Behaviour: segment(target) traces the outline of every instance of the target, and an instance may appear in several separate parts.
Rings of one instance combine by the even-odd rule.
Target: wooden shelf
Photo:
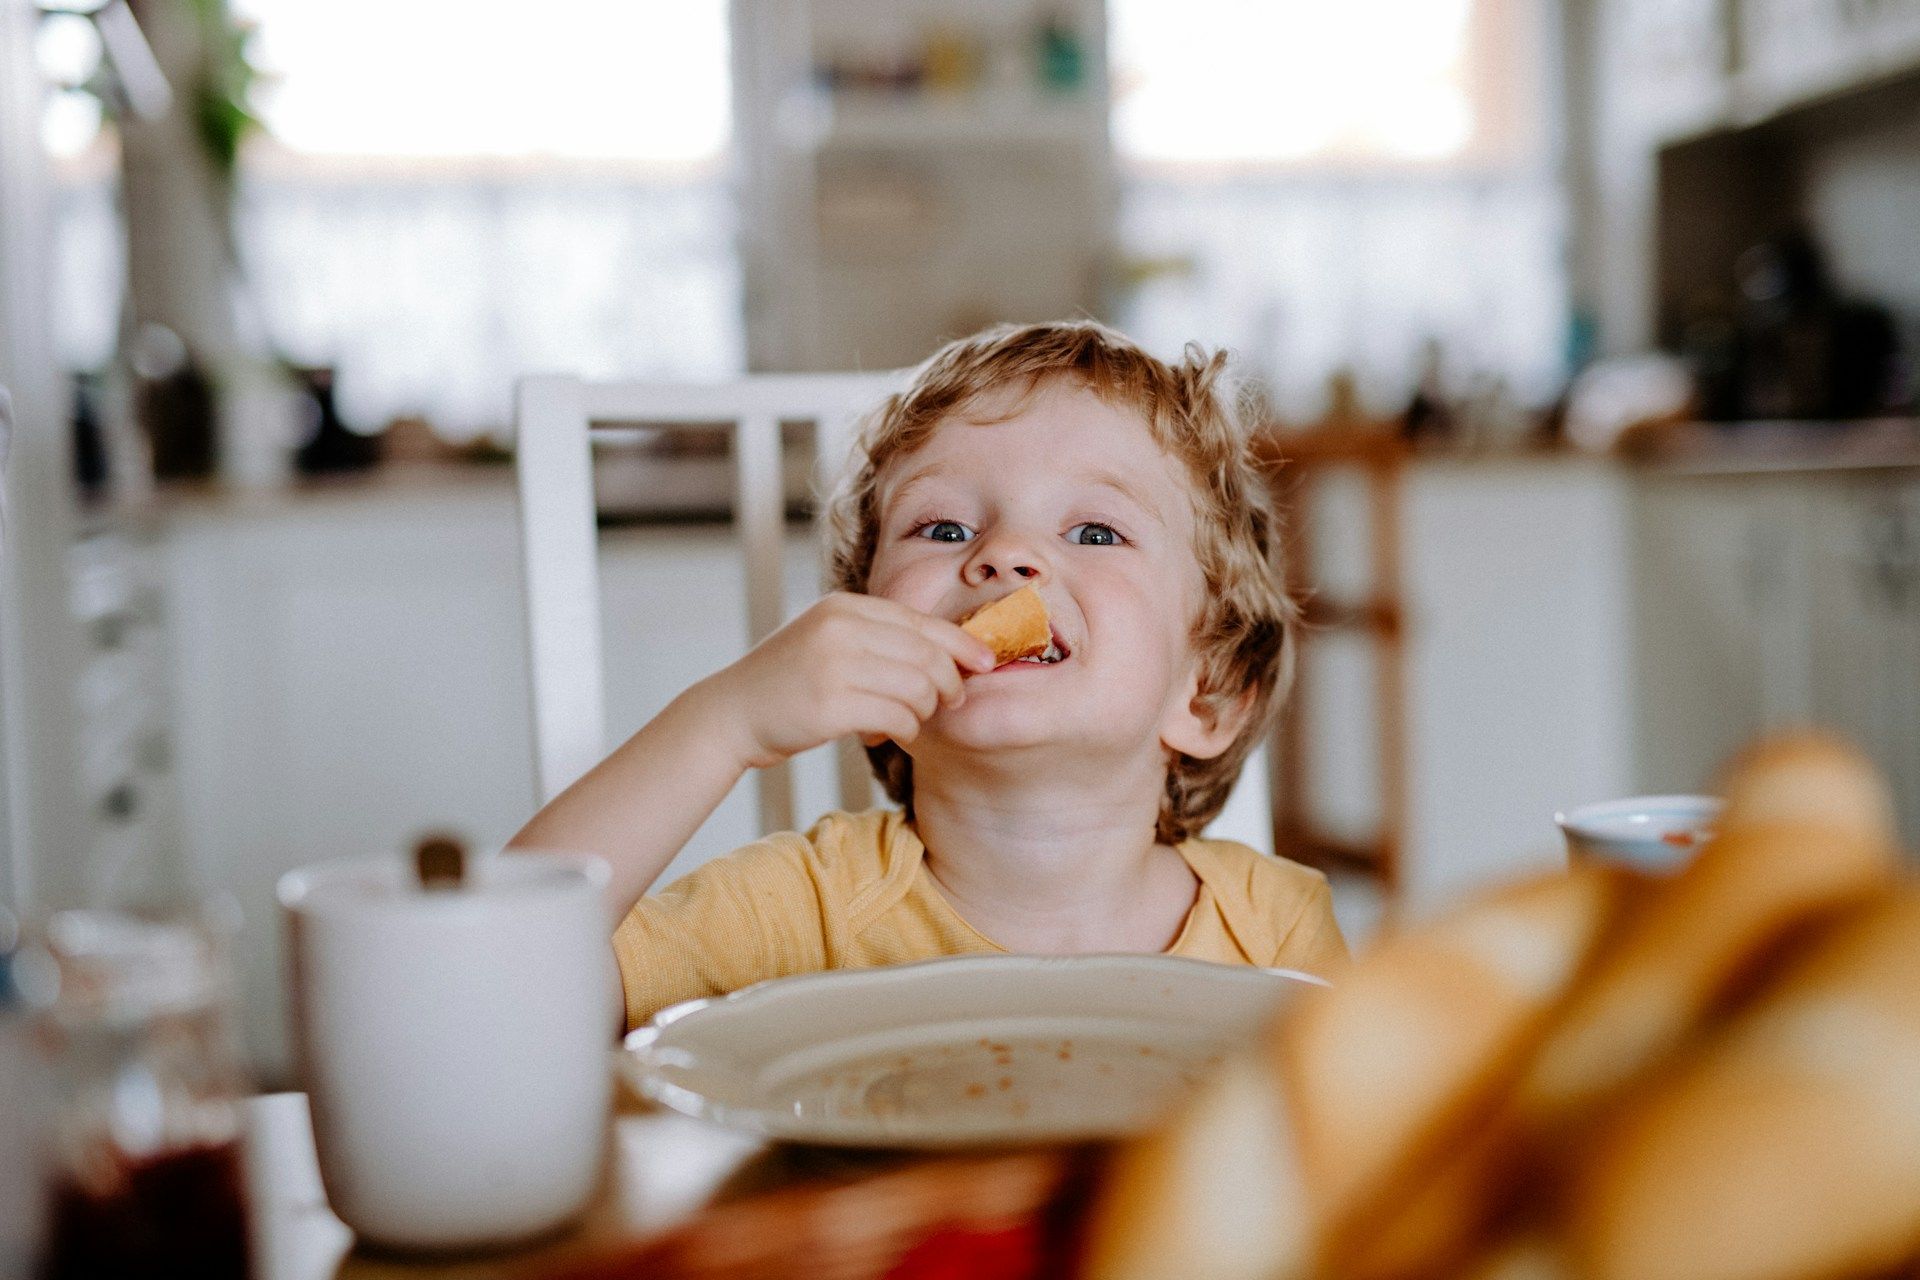
[[[1326,870],[1356,872],[1376,880],[1391,900],[1399,890],[1408,801],[1406,609],[1401,564],[1401,528],[1405,467],[1413,452],[1394,420],[1370,420],[1300,431],[1271,428],[1257,437],[1256,450],[1272,467],[1288,526],[1285,569],[1289,594],[1301,604],[1303,627],[1296,632],[1298,669],[1303,677],[1316,665],[1320,640],[1335,633],[1358,637],[1366,646],[1372,668],[1376,716],[1378,825],[1369,838],[1358,841],[1330,831],[1314,810],[1310,781],[1326,748],[1309,734],[1311,680],[1297,681],[1287,711],[1278,722],[1273,743],[1274,846],[1277,853]],[[1356,475],[1366,484],[1367,583],[1355,598],[1320,595],[1312,575],[1315,542],[1313,489],[1329,472]]]
[[[809,90],[793,93],[781,109],[782,135],[787,144],[802,151],[846,147],[913,149],[928,146],[1081,146],[1104,126],[1104,118],[1093,115],[1094,100],[1085,93],[1046,94],[1038,90],[980,90],[961,93]]]

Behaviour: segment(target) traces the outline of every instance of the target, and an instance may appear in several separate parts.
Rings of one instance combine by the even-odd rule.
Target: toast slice
[[[1046,608],[1037,590],[1029,584],[974,611],[961,620],[959,626],[991,647],[1000,663],[1045,653],[1052,641]]]

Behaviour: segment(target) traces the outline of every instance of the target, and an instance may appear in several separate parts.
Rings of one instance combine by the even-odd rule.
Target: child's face
[[[1110,765],[1116,755],[1163,759],[1163,747],[1198,756],[1216,755],[1232,741],[1193,713],[1197,666],[1189,635],[1205,586],[1195,552],[1193,504],[1182,465],[1159,448],[1141,417],[1067,381],[1043,385],[1012,417],[1000,422],[948,421],[914,452],[892,461],[880,481],[876,551],[868,591],[951,621],[1030,582],[1045,600],[1065,660],[1055,664],[1016,663],[967,680],[965,704],[937,712],[911,750],[916,759],[951,747],[966,751],[1051,746],[1079,747],[1088,766]],[[977,411],[988,418],[1003,405],[990,400]]]

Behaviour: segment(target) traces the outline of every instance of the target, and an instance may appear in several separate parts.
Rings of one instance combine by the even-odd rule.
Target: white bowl
[[[1711,836],[1724,806],[1720,798],[1703,795],[1660,795],[1635,797],[1587,805],[1554,816],[1565,836],[1570,856],[1616,862],[1642,870],[1670,873],[1685,865]]]
[[[1215,1066],[1230,1047],[1254,1036],[1295,994],[1325,983],[1308,975],[1146,954],[1073,957],[974,956],[874,969],[822,973],[761,983],[728,996],[672,1006],[626,1038],[621,1070],[641,1094],[683,1113],[783,1140],[871,1147],[962,1147],[1115,1136],[1140,1130]]]

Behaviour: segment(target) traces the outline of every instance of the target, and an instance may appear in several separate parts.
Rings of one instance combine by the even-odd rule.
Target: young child
[[[1266,733],[1289,675],[1294,610],[1280,584],[1277,523],[1233,410],[1218,385],[1223,355],[1168,365],[1096,323],[1001,327],[947,345],[871,417],[829,519],[834,591],[737,661],[689,688],[623,746],[534,817],[514,845],[593,849],[612,862],[617,900],[632,907],[613,936],[631,1025],[668,1004],[784,975],[983,952],[1151,952],[1327,973],[1346,957],[1321,874],[1197,832],[1220,811],[1247,755]],[[849,734],[862,735],[877,777],[900,808],[825,815],[807,834],[777,833],[700,868],[653,897],[641,896],[744,772]],[[1005,663],[955,621],[1029,583],[1046,602],[1060,661]]]

